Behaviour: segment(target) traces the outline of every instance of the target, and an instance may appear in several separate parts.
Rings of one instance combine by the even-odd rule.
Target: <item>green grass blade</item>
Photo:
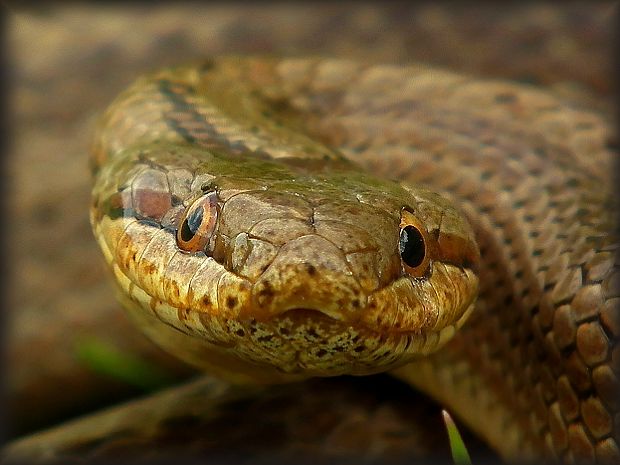
[[[471,459],[460,434],[452,418],[446,410],[442,410],[442,414],[447,431],[453,460],[456,465],[471,465]]]
[[[116,379],[148,392],[154,391],[168,385],[172,384],[173,380],[168,374],[158,367],[143,360],[134,355],[125,353],[110,344],[95,338],[84,338],[76,342],[75,351],[77,358],[89,368],[96,372]]]

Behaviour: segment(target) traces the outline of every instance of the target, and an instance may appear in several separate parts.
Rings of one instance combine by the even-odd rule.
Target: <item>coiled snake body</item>
[[[613,461],[618,459],[617,334],[618,271],[614,226],[616,207],[611,192],[611,130],[602,116],[575,108],[546,92],[512,83],[475,79],[421,66],[379,66],[340,60],[223,58],[193,66],[164,70],[138,80],[109,107],[101,122],[93,150],[95,178],[91,219],[95,235],[115,276],[121,300],[146,333],[171,352],[231,381],[273,383],[318,376],[371,373],[388,370],[438,399],[506,457]]]

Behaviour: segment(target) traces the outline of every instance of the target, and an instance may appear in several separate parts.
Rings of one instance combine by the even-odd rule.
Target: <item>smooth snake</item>
[[[610,174],[615,150],[607,120],[531,87],[501,81],[481,80],[423,66],[392,66],[323,59],[231,58],[161,71],[139,79],[112,104],[103,117],[93,147],[94,186],[91,219],[95,235],[116,278],[122,303],[151,338],[179,357],[234,382],[278,383],[310,377],[390,371],[439,400],[507,458],[614,460],[619,457],[617,434],[618,276],[614,227],[616,207]]]

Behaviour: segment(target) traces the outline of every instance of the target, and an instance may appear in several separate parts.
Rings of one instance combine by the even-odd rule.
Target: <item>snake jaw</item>
[[[479,283],[478,277],[472,270],[441,263],[433,263],[433,280],[419,280],[403,277],[390,286],[380,290],[370,296],[368,308],[362,319],[363,324],[378,331],[393,332],[411,332],[419,334],[428,334],[440,331],[444,328],[464,323],[476,299]]]

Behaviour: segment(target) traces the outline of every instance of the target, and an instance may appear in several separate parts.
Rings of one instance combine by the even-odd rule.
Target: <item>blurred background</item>
[[[163,353],[143,337],[127,320],[114,299],[112,288],[88,223],[90,181],[87,159],[94,121],[107,104],[138,75],[154,69],[220,54],[266,54],[282,56],[324,55],[394,63],[423,62],[474,75],[507,78],[545,87],[575,102],[612,114],[613,106],[612,52],[617,2],[495,4],[490,2],[402,3],[221,3],[202,3],[105,5],[67,4],[22,7],[13,3],[6,7],[10,141],[5,192],[9,192],[5,222],[8,259],[6,364],[3,376],[9,412],[7,421],[9,439],[21,437],[116,403],[140,397],[195,376],[195,371]],[[438,412],[438,407],[384,375],[370,378],[314,381],[271,396],[265,406],[265,394],[256,394],[244,408],[263,416],[276,402],[289,423],[296,416],[309,414],[315,429],[298,432],[297,439],[318,449],[357,452],[376,459],[392,453],[410,456],[412,447],[446,448],[439,420],[428,421],[440,434],[431,439],[412,441],[414,415]],[[220,425],[235,422],[235,433],[221,427],[220,443],[234,447],[240,431],[256,425],[230,407],[219,414]],[[332,405],[333,417],[312,417],[322,405]],[[472,449],[485,449],[471,438]],[[341,403],[335,406],[324,399],[331,397]],[[259,435],[252,440],[264,444],[265,438]],[[284,441],[269,446],[283,447]]]

